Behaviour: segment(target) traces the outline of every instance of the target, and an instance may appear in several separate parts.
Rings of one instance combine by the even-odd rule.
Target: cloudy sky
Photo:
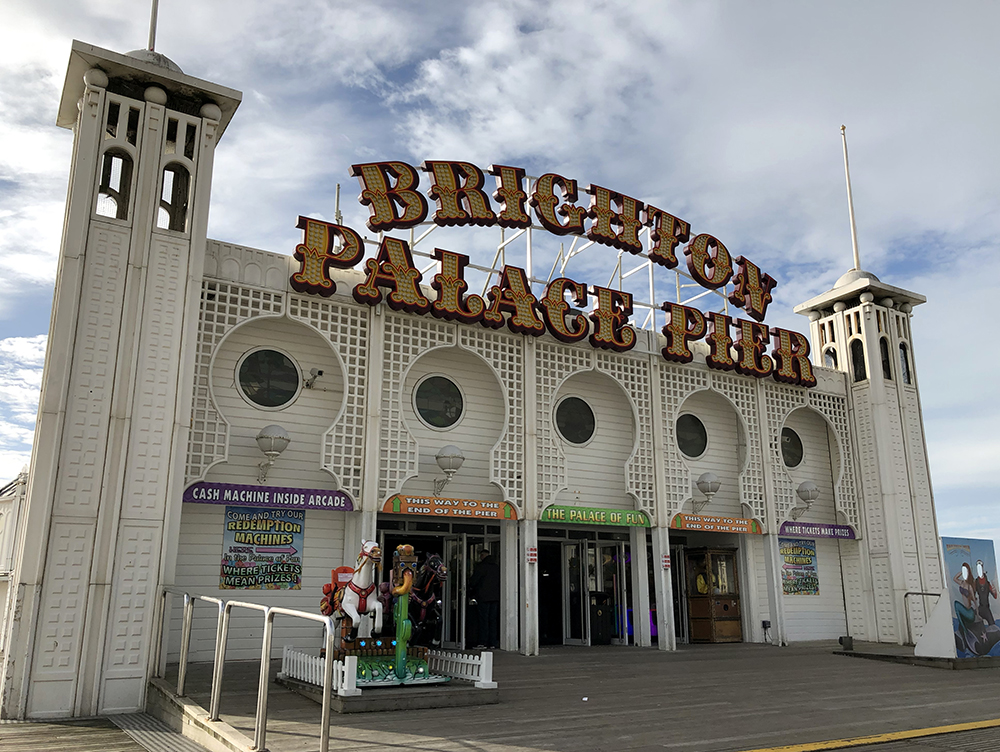
[[[668,210],[752,259],[779,280],[768,322],[806,331],[791,306],[826,290],[852,263],[839,126],[847,123],[862,264],[886,282],[928,295],[914,316],[915,351],[941,534],[1000,538],[997,501],[1000,491],[1000,409],[990,393],[1000,361],[985,306],[1000,275],[1000,151],[997,146],[1000,3],[860,2],[526,2],[325,2],[321,0],[161,0],[157,47],[190,74],[244,91],[244,101],[217,152],[210,237],[288,253],[298,240],[297,215],[332,217],[335,184],[343,182],[345,219],[361,229],[363,218],[349,164],[376,159],[454,159],[524,166],[531,175],[551,171],[617,189]],[[28,461],[55,274],[72,136],[53,124],[73,38],[122,53],[146,45],[149,10],[133,0],[5,0],[0,16],[0,480],[9,479]]]

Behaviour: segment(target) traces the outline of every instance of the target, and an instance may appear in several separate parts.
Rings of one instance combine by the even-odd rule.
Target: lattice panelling
[[[403,375],[412,362],[432,348],[455,345],[455,325],[409,315],[396,315],[385,312],[384,333],[384,360],[381,404],[382,416],[380,429],[379,484],[379,499],[383,500],[400,491],[407,478],[417,474],[418,464],[417,442],[405,426],[401,412],[401,394]]]
[[[202,288],[201,307],[195,365],[191,430],[187,458],[186,481],[190,482],[202,478],[209,467],[226,456],[228,439],[228,424],[215,408],[210,395],[210,363],[217,346],[226,333],[242,322],[260,315],[279,315],[283,312],[285,294],[205,279]]]
[[[535,378],[536,400],[537,463],[536,478],[539,510],[551,504],[560,490],[566,486],[565,459],[555,439],[552,417],[553,398],[559,385],[569,376],[579,371],[588,370],[593,367],[593,350],[552,344],[538,341],[536,345],[536,369]]]
[[[478,354],[490,363],[498,374],[505,394],[508,412],[504,433],[492,451],[491,460],[491,479],[503,489],[507,501],[522,509],[524,496],[523,463],[523,369],[524,365],[523,348],[524,337],[514,337],[477,328],[464,326],[459,328],[461,346]]]
[[[782,425],[790,412],[807,404],[805,389],[776,384],[765,383],[765,405],[767,421],[768,447],[771,458],[776,515],[779,522],[789,518],[790,512],[795,502],[794,483],[787,471],[781,453],[780,436]]]
[[[689,469],[683,460],[677,447],[675,426],[681,404],[694,392],[709,388],[709,374],[699,369],[680,367],[663,364],[660,367],[660,384],[661,408],[666,434],[662,461],[665,477],[666,496],[665,501],[668,521],[675,513],[679,512],[682,505],[692,494],[692,484]]]
[[[850,429],[847,400],[845,396],[809,391],[809,404],[826,418],[833,427],[838,440],[841,468],[841,474],[835,489],[835,504],[838,511],[844,514],[848,522],[860,533],[860,510],[855,469],[853,442]]]
[[[367,379],[368,325],[368,310],[321,299],[289,296],[289,316],[308,323],[319,331],[332,343],[343,359],[345,370],[345,400],[343,414],[324,436],[323,463],[339,478],[342,489],[360,503],[364,458],[365,396]]]
[[[160,551],[160,525],[138,522],[121,525],[116,554],[116,574],[107,635],[107,651],[105,655],[105,678],[144,677],[156,586],[156,573]]]
[[[712,388],[728,398],[734,405],[744,421],[747,434],[746,465],[740,476],[740,501],[750,508],[754,517],[760,520],[765,520],[766,507],[764,477],[760,448],[760,425],[756,392],[756,382],[746,378],[740,378],[720,373],[713,373],[711,379]]]
[[[597,368],[609,375],[627,391],[638,413],[638,422],[636,427],[637,445],[626,466],[627,490],[638,499],[639,507],[645,510],[655,518],[655,482],[653,460],[653,434],[649,382],[649,364],[647,360],[627,357],[602,351],[597,351]]]

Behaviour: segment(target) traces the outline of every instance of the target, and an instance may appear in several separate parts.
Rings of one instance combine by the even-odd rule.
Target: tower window
[[[863,345],[860,339],[855,339],[851,341],[850,351],[853,369],[853,379],[855,383],[867,379],[864,350]]]
[[[836,369],[838,365],[836,350],[832,347],[824,350],[824,364],[827,368]]]
[[[885,380],[892,381],[891,361],[889,353],[888,341],[885,337],[879,339],[879,346],[883,377]]]
[[[902,379],[904,384],[912,384],[912,379],[907,345],[903,343],[900,343],[899,348],[900,360],[900,364]]]
[[[129,196],[131,185],[132,159],[126,152],[116,149],[110,149],[105,152],[103,157],[96,209],[96,213],[101,216],[119,219],[128,219]]]
[[[181,232],[185,232],[187,228],[187,217],[189,197],[190,176],[186,169],[180,165],[175,163],[169,165],[164,169],[160,203],[157,222],[158,228]]]

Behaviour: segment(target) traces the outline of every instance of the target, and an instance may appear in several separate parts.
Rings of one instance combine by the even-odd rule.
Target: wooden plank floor
[[[835,643],[810,644],[782,648],[760,645],[684,646],[674,654],[645,649],[615,647],[547,648],[537,658],[497,652],[494,675],[501,688],[500,705],[334,716],[332,750],[409,750],[515,752],[530,750],[581,752],[586,750],[708,752],[755,749],[1000,717],[1000,674],[994,670],[951,671],[845,658],[831,654]],[[274,752],[310,752],[318,748],[319,706],[273,683],[270,689],[267,747]],[[222,710],[224,720],[252,738],[259,664],[251,662],[226,665]],[[207,708],[212,666],[193,665],[189,674],[189,695]]]
[[[42,723],[35,722],[13,723],[0,722],[0,752],[147,752],[144,748],[134,741],[122,730],[106,719],[87,719],[60,722]]]

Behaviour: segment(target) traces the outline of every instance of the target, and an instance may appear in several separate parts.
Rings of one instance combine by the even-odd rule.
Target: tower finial
[[[151,12],[149,34],[148,45],[148,49],[150,52],[155,51],[155,43],[158,7],[158,0],[152,0],[151,5]]]
[[[846,126],[842,125],[841,130],[843,145],[849,212],[853,250],[854,264],[853,270],[861,270],[854,212],[852,192],[848,159],[848,152],[846,136]]]

